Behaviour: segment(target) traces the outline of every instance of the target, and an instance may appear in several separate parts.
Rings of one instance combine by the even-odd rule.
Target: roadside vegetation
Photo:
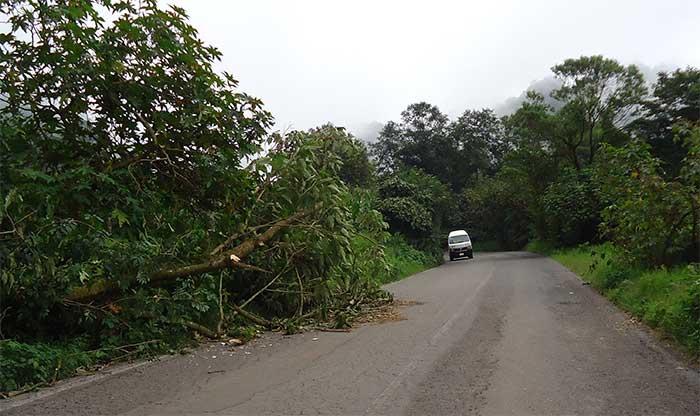
[[[269,132],[273,119],[259,100],[240,91],[233,76],[212,69],[221,56],[218,50],[201,42],[181,8],[160,9],[156,1],[108,0],[65,2],[17,0],[0,4],[7,28],[0,38],[0,394],[11,395],[49,384],[70,375],[92,371],[104,362],[175,351],[200,339],[248,339],[263,329],[278,329],[290,333],[316,326],[346,328],[365,307],[393,301],[380,285],[434,265],[437,250],[428,242],[433,223],[432,201],[422,200],[421,235],[401,226],[402,217],[389,217],[391,229],[382,214],[396,209],[389,202],[403,203],[403,193],[384,201],[379,196],[392,192],[389,180],[379,184],[365,146],[342,129],[330,125],[283,135]],[[431,178],[415,175],[404,178],[412,192]]]
[[[601,283],[613,278],[615,286],[595,285],[628,309],[664,329],[690,349],[697,351],[700,293],[696,266],[700,256],[700,71],[690,68],[660,74],[650,89],[636,67],[599,56],[572,58],[551,68],[561,83],[548,97],[533,91],[514,114],[499,118],[491,109],[467,110],[452,120],[428,102],[410,104],[398,120],[386,123],[375,144],[367,146],[340,127],[330,125],[282,134],[271,131],[273,117],[258,99],[240,91],[235,76],[214,69],[222,54],[201,41],[182,8],[161,9],[155,0],[82,0],[69,3],[50,0],[14,0],[0,3],[0,13],[8,23],[0,35],[0,394],[13,395],[116,360],[177,351],[202,339],[249,339],[262,329],[277,329],[291,333],[311,327],[347,328],[364,308],[393,300],[380,286],[441,263],[448,230],[465,229],[471,234],[475,250],[523,248],[529,241],[561,251],[586,243],[615,253],[594,269]],[[573,269],[585,274],[591,266],[583,259]]]
[[[390,267],[390,272],[381,276],[381,283],[387,283],[402,279],[430,268],[438,265],[442,263],[442,252],[438,258],[434,255],[417,249],[407,242],[405,238],[400,234],[395,234],[388,239],[385,243],[385,254]]]

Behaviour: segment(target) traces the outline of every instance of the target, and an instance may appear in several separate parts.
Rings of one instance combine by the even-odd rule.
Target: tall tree
[[[471,179],[478,172],[491,175],[496,172],[504,156],[511,147],[502,122],[490,109],[474,110],[467,110],[458,119],[451,123],[445,115],[435,106],[425,103],[417,103],[409,106],[402,114],[401,121],[387,123],[373,147],[373,151],[382,172],[392,171],[403,167],[418,168],[448,184],[456,191],[460,191]]]
[[[592,164],[601,138],[594,132],[605,122],[607,126],[621,127],[631,121],[633,115],[639,108],[642,98],[647,93],[643,75],[635,65],[623,66],[615,60],[597,56],[585,56],[575,59],[568,59],[552,68],[556,77],[562,81],[562,86],[551,93],[553,97],[575,108],[581,114],[582,122],[579,133],[580,137],[586,136],[588,143],[588,162]]]
[[[688,149],[683,136],[676,139],[672,126],[679,122],[696,123],[700,118],[700,70],[695,68],[688,68],[683,70],[679,69],[671,73],[662,72],[658,74],[658,79],[653,89],[653,96],[644,102],[643,116],[634,121],[634,131],[651,145],[652,154],[661,159],[663,168],[670,177],[678,175],[682,159],[687,155]]]
[[[456,191],[461,190],[470,178],[478,171],[488,174],[494,174],[498,169],[506,152],[511,148],[502,122],[489,108],[480,110],[467,110],[455,121],[449,127],[449,136],[451,144],[455,151],[450,155],[444,155],[450,158],[451,175],[451,182]]]
[[[391,171],[401,167],[415,167],[444,181],[448,180],[450,176],[449,168],[444,162],[444,155],[453,150],[447,135],[448,118],[436,106],[423,102],[409,105],[401,114],[401,123],[389,122],[380,133],[378,140],[372,147],[381,171]]]
[[[326,125],[309,130],[309,134],[329,140],[334,144],[333,149],[335,155],[339,158],[342,165],[339,170],[338,174],[343,182],[352,187],[369,187],[373,180],[375,175],[375,169],[373,163],[370,161],[366,144],[347,132],[345,128],[341,127],[337,127],[331,124],[324,124]]]

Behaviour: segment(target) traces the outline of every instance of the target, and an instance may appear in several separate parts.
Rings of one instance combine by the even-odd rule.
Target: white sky
[[[185,8],[205,41],[220,48],[224,55],[222,67],[237,78],[243,91],[262,99],[277,119],[277,128],[307,129],[328,121],[354,129],[369,122],[395,120],[409,103],[428,100],[453,117],[468,108],[495,107],[509,97],[519,95],[531,82],[548,76],[550,67],[566,58],[600,53],[625,63],[643,64],[652,67],[700,66],[700,0],[632,0],[424,1],[348,0],[344,1],[256,0],[164,0]]]

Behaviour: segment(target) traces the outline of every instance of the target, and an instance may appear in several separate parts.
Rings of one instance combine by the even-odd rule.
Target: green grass
[[[163,343],[151,341],[119,347],[105,347],[91,350],[86,340],[78,338],[73,340],[50,342],[36,342],[26,343],[10,339],[0,340],[0,398],[8,397],[40,387],[52,385],[58,380],[73,376],[83,371],[90,372],[97,364],[137,357],[149,356],[167,351]]]
[[[391,269],[388,273],[381,277],[381,283],[387,283],[401,279],[420,272],[435,266],[439,264],[439,260],[433,255],[419,250],[410,245],[402,236],[397,234],[392,236],[385,244],[385,254]]]
[[[540,242],[528,244],[526,250],[550,256],[575,273],[616,304],[675,341],[693,355],[696,359],[700,358],[700,270],[699,266],[677,266],[673,268],[646,269],[629,265],[623,262],[619,253],[614,246],[608,243],[594,246],[585,245],[574,248],[556,249],[550,245]]]

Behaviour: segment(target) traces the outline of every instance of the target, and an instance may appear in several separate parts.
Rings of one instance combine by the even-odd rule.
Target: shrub
[[[661,161],[651,156],[648,144],[637,141],[620,148],[604,145],[600,160],[595,170],[595,180],[599,184],[598,195],[604,203],[602,230],[608,236],[621,248],[630,262],[653,266],[675,264],[682,260],[683,255],[693,243],[693,235],[694,223],[697,219],[697,188],[690,182],[684,182],[665,179],[659,167]]]
[[[81,367],[86,368],[94,363],[97,356],[84,351],[85,346],[78,342],[63,344],[50,344],[40,343],[28,344],[10,340],[2,340],[0,344],[0,391],[10,391],[17,390],[27,385],[50,382],[74,374],[75,370]]]
[[[587,171],[577,171],[570,169],[563,171],[547,189],[543,197],[543,204],[546,217],[547,238],[562,246],[570,246],[595,240],[597,227],[599,222],[599,209],[592,181]]]

